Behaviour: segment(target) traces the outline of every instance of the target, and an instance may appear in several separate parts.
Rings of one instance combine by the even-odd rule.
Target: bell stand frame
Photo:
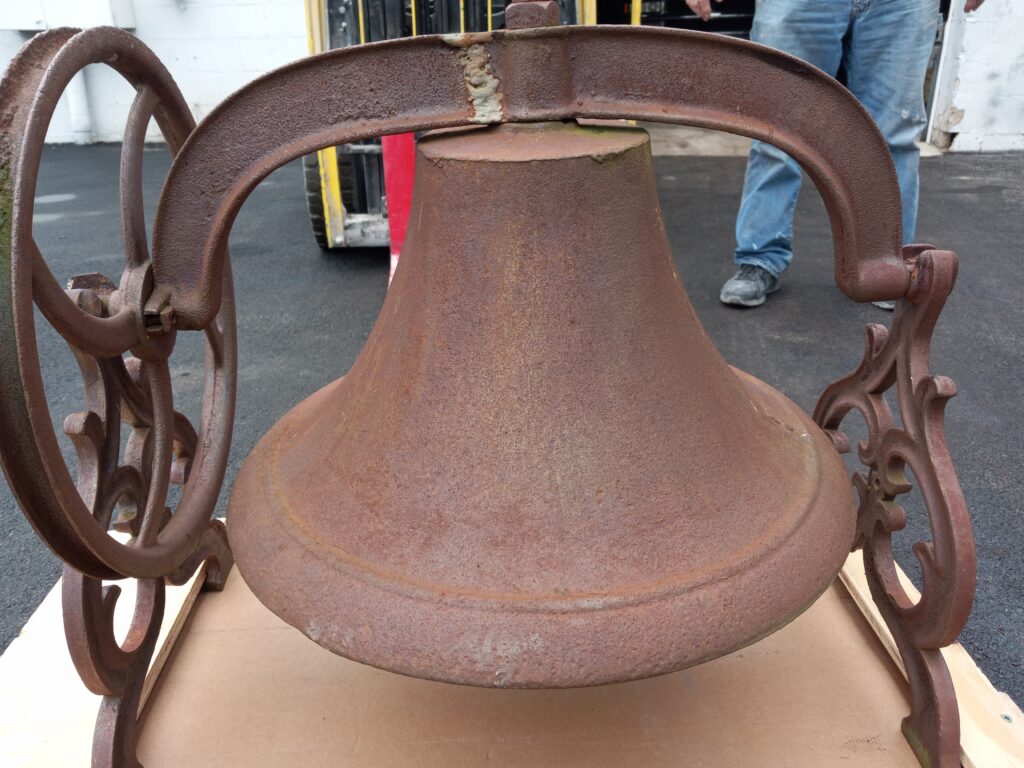
[[[797,59],[751,42],[655,27],[552,27],[551,2],[517,2],[505,32],[402,39],[324,53],[271,72],[227,98],[198,128],[167,70],[141,42],[116,28],[57,29],[35,36],[11,63],[0,84],[4,112],[0,146],[0,423],[0,462],[23,511],[40,536],[65,563],[64,618],[69,650],[85,686],[103,697],[93,742],[93,768],[137,766],[135,724],[139,698],[164,609],[164,583],[182,583],[206,561],[206,587],[221,588],[232,561],[223,523],[211,519],[224,476],[234,414],[236,363],[235,321],[227,236],[239,208],[260,180],[285,162],[318,149],[382,135],[456,126],[582,118],[628,118],[712,128],[771,142],[798,160],[817,185],[832,221],[837,285],[855,301],[898,299],[891,328],[868,325],[863,361],[855,371],[826,388],[813,415],[841,452],[850,447],[839,427],[847,413],[859,411],[869,432],[857,453],[866,470],[853,475],[860,500],[856,547],[863,548],[871,594],[898,647],[910,683],[912,708],[902,727],[923,766],[959,766],[959,719],[952,681],[939,649],[955,641],[968,616],[975,585],[975,554],[970,522],[943,434],[943,407],[956,390],[950,379],[930,374],[928,352],[934,325],[956,278],[957,256],[928,246],[900,246],[900,199],[889,151],[867,112],[836,81]],[[91,63],[108,63],[137,88],[122,147],[120,183],[126,266],[118,285],[99,274],[78,275],[65,292],[52,276],[31,235],[34,192],[46,130],[60,94],[75,73]],[[78,480],[74,482],[58,448],[42,383],[33,316],[35,307],[73,348],[85,382],[86,408],[63,422],[78,454]],[[203,332],[207,348],[202,417],[199,432],[173,406],[169,361],[178,332]],[[923,572],[923,595],[913,600],[900,584],[890,539],[906,522],[897,498],[911,490],[904,469],[911,468],[925,502],[932,538],[913,547]],[[142,144],[150,118],[156,119],[175,158],[160,198],[150,253],[143,216],[141,189]],[[113,635],[113,607],[120,589],[102,581],[135,578],[139,587],[130,632],[120,645]],[[346,93],[307,102],[308,82],[346,82]],[[896,421],[883,395],[895,386],[900,419]],[[180,500],[173,512],[167,503],[170,484],[180,485]],[[109,535],[111,526],[134,534],[126,544]],[[121,421],[130,429],[122,448]]]

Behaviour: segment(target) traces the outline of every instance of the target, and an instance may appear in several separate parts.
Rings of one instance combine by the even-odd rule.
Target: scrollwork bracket
[[[235,397],[236,355],[233,295],[230,267],[225,266],[218,314],[200,329],[206,342],[202,411],[198,431],[175,406],[169,363],[178,337],[171,315],[160,316],[170,327],[152,328],[142,313],[154,281],[142,197],[142,159],[147,126],[154,119],[175,155],[196,125],[172,77],[153,53],[128,32],[110,28],[78,29],[60,28],[37,34],[13,60],[0,82],[0,432],[0,463],[28,520],[65,564],[62,596],[65,632],[72,659],[86,687],[102,697],[93,743],[92,768],[136,768],[136,722],[143,688],[157,644],[164,613],[165,584],[183,584],[205,563],[204,587],[220,589],[232,564],[224,524],[212,518],[224,475],[231,438]],[[35,189],[47,128],[62,91],[77,73],[90,64],[108,64],[136,89],[122,146],[120,170],[121,225],[126,264],[118,282],[96,273],[75,275],[65,289],[52,273],[32,234]],[[84,383],[84,409],[67,416],[62,424],[77,456],[74,480],[57,441],[42,378],[35,326],[37,310],[72,349]],[[127,636],[119,642],[114,630],[114,611],[121,588],[103,583],[128,578],[137,580],[134,609]],[[181,491],[176,504],[169,492],[174,485]],[[131,536],[111,536],[111,528]]]
[[[912,277],[908,294],[897,302],[890,330],[880,325],[867,325],[864,357],[855,371],[830,385],[820,397],[813,419],[829,434],[840,453],[849,451],[849,439],[839,428],[849,413],[859,411],[867,425],[867,439],[858,445],[858,456],[866,471],[854,473],[853,482],[859,496],[856,548],[863,548],[867,579],[874,599],[895,640],[906,668],[911,691],[911,711],[902,728],[923,765],[938,768],[959,767],[959,722],[955,693],[940,649],[956,640],[968,617],[974,595],[976,567],[975,548],[967,507],[949,454],[944,431],[944,408],[957,389],[950,378],[931,374],[929,352],[934,327],[956,280],[958,260],[953,252],[936,250],[928,245],[905,246],[904,258]],[[920,564],[923,589],[919,600],[912,600],[900,582],[892,546],[892,535],[906,526],[906,514],[897,499],[913,489],[907,470],[912,471],[926,508],[932,540],[915,543],[913,550]],[[894,387],[898,406],[898,422],[884,396]]]

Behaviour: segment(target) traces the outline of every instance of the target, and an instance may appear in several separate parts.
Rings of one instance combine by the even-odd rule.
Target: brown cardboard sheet
[[[810,610],[780,631],[754,645],[714,662],[660,678],[588,689],[523,691],[468,688],[407,678],[354,663],[323,650],[264,609],[234,572],[222,594],[203,594],[147,707],[138,753],[146,768],[193,766],[263,768],[342,768],[502,766],[610,768],[680,766],[793,768],[838,766],[914,768],[918,765],[900,732],[900,721],[908,711],[906,685],[843,588],[834,584]]]

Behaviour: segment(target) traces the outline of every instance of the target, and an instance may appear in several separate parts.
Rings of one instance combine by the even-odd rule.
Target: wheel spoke
[[[0,255],[9,259],[9,271],[0,275],[0,349],[11,350],[0,373],[0,426],[13,437],[0,446],[0,456],[25,514],[55,552],[76,569],[94,578],[161,578],[186,562],[213,512],[226,467],[234,405],[235,341],[230,275],[226,269],[224,311],[204,330],[207,343],[202,422],[199,433],[175,407],[169,364],[177,338],[172,318],[154,334],[144,328],[143,307],[153,289],[142,186],[145,135],[152,119],[158,124],[174,155],[196,125],[185,102],[163,64],[131,34],[107,27],[84,31],[60,30],[39,34],[27,44],[0,81],[0,98],[7,115],[0,137],[0,197],[10,202],[10,228],[3,228]],[[33,237],[32,224],[36,185],[47,127],[63,90],[77,73],[90,64],[107,64],[128,80],[137,91],[127,122],[119,170],[121,225],[125,254],[124,272],[112,280],[98,274],[77,275],[65,289],[53,274]],[[85,386],[85,408],[64,421],[79,458],[77,484],[62,457],[42,381],[33,305],[74,351]],[[129,544],[109,536],[110,522],[138,534]],[[170,483],[183,486],[177,513],[167,507]]]

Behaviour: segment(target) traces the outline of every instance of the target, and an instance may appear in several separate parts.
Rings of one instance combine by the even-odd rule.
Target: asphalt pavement
[[[996,686],[1024,704],[1024,517],[1022,373],[1024,369],[1024,310],[1021,297],[1024,230],[1024,154],[931,157],[923,161],[919,239],[960,253],[959,282],[936,331],[932,358],[934,372],[952,376],[960,390],[947,409],[947,437],[974,520],[978,549],[978,596],[962,642]],[[256,189],[238,217],[231,238],[240,330],[238,411],[227,485],[256,441],[290,406],[350,368],[370,330],[387,289],[388,259],[384,251],[324,253],[317,248],[308,227],[299,166],[293,163],[274,173]],[[720,285],[731,273],[732,226],[739,199],[745,161],[735,157],[658,157],[656,163],[664,216],[680,273],[701,320],[728,361],[760,377],[809,410],[826,384],[854,367],[862,354],[862,325],[889,321],[891,314],[847,301],[833,283],[830,235],[824,207],[809,183],[797,211],[794,265],[767,304],[755,310],[728,309],[716,301]],[[54,273],[60,278],[99,270],[116,279],[122,252],[117,215],[117,145],[47,148],[38,187],[35,236]],[[5,483],[0,482],[0,648],[5,648],[59,576],[59,565],[22,517]],[[66,414],[81,409],[81,382],[67,348],[39,322],[44,376],[56,428]],[[187,413],[195,413],[202,372],[199,341],[183,338],[173,381]],[[150,217],[169,161],[162,147],[146,152],[145,194]],[[903,566],[915,573],[909,543],[928,536],[920,504],[911,502],[909,528],[897,537]]]

